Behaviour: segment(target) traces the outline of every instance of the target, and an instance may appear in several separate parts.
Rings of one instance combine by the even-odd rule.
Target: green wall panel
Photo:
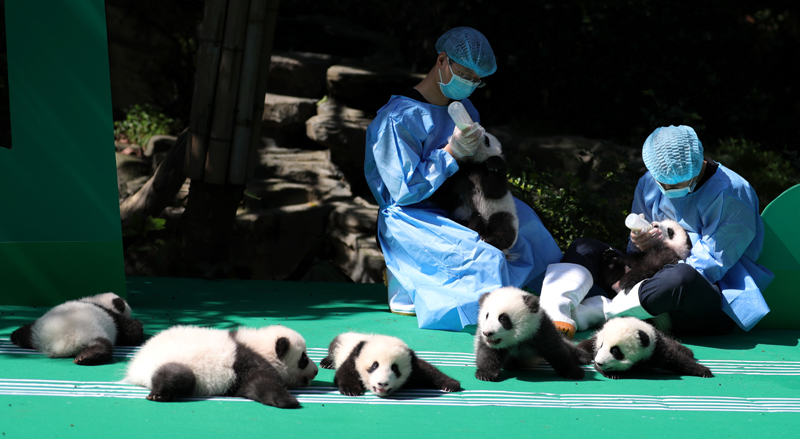
[[[5,2],[10,101],[13,150],[0,148],[0,303],[20,303],[21,298],[29,297],[37,305],[53,304],[101,290],[125,294],[113,140],[113,130],[104,1],[100,0],[27,0]]]

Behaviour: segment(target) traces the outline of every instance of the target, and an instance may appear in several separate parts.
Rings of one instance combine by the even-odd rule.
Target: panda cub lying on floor
[[[190,396],[237,396],[280,408],[295,408],[300,406],[296,398],[288,392],[287,388],[305,386],[317,375],[318,367],[307,357],[305,340],[297,332],[282,326],[277,325],[256,329],[242,328],[231,331],[191,326],[175,326],[159,333],[147,341],[129,363],[125,380],[130,383],[151,389],[148,400],[163,402]]]
[[[508,189],[507,174],[507,165],[503,157],[500,142],[491,134],[485,133],[474,155],[457,160],[460,169],[445,181],[429,199],[447,211],[451,219],[465,225],[479,234],[482,240],[507,253],[517,240],[519,225],[514,199]]]
[[[540,308],[538,297],[515,287],[505,287],[483,294],[479,299],[480,308],[474,342],[477,367],[476,378],[486,381],[499,381],[501,369],[514,370],[524,367],[535,366],[542,359],[546,360],[559,376],[570,379],[582,379],[586,373],[579,365],[591,363],[591,355],[580,349],[566,338],[556,329],[548,315]]]
[[[610,320],[590,338],[579,343],[578,347],[590,353],[594,358],[595,369],[607,378],[616,379],[622,378],[634,370],[649,368],[662,368],[680,375],[687,375],[708,378],[714,376],[710,369],[698,363],[690,349],[643,321],[633,317],[618,317]]]
[[[143,339],[143,326],[141,322],[131,317],[131,309],[125,300],[113,293],[109,292],[66,302],[53,308],[37,320],[14,331],[11,335],[11,342],[23,348],[34,349],[42,352],[52,358],[74,357],[73,362],[80,365],[97,365],[112,362],[113,346],[139,346]]]
[[[328,356],[321,360],[320,367],[328,369],[336,369],[334,384],[338,386],[342,395],[357,396],[364,393],[364,389],[368,389],[378,397],[386,397],[402,387],[413,388],[418,387],[439,389],[448,392],[460,391],[460,383],[443,373],[427,362],[419,358],[402,340],[390,336],[350,332],[337,335],[329,346]]]

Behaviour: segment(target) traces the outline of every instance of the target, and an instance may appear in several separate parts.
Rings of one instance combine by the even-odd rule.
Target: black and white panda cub
[[[652,277],[666,265],[679,263],[690,255],[692,246],[691,240],[681,225],[672,220],[663,220],[652,225],[662,230],[663,240],[655,244],[644,251],[624,254],[612,248],[607,249],[603,254],[603,268],[605,272],[601,276],[612,284],[619,280],[619,292],[628,291],[641,281]],[[626,274],[626,266],[630,269]]]
[[[447,179],[434,193],[429,199],[449,213],[449,217],[477,232],[484,241],[505,252],[513,246],[517,239],[519,223],[513,198],[508,188],[507,175],[507,165],[503,157],[500,142],[492,134],[486,133],[473,156],[458,160],[459,170]]]
[[[126,374],[125,381],[151,389],[148,400],[163,402],[190,396],[237,396],[280,408],[296,408],[300,406],[296,398],[288,392],[287,388],[305,386],[317,375],[318,367],[307,357],[305,340],[294,330],[276,325],[257,329],[239,328],[231,331],[193,326],[176,326],[163,331],[147,341],[130,362]]]
[[[566,339],[555,327],[545,312],[540,308],[538,297],[515,287],[504,287],[482,295],[479,299],[480,311],[474,342],[477,367],[476,378],[486,381],[499,381],[501,369],[514,370],[525,367],[535,366],[543,359],[549,363],[558,375],[570,379],[582,379],[586,373],[579,365],[591,363],[591,356]]]
[[[143,327],[141,321],[131,318],[131,309],[125,300],[113,293],[109,292],[66,302],[54,307],[34,322],[21,327],[11,334],[11,342],[23,348],[34,349],[42,352],[52,358],[74,357],[73,362],[80,365],[96,365],[112,362],[113,349],[114,345],[139,346],[143,339]]]
[[[343,395],[356,396],[363,394],[365,389],[369,389],[377,397],[386,397],[401,388],[431,388],[452,392],[460,390],[460,382],[448,376],[429,363],[421,359],[399,338],[383,335],[350,332],[337,335],[329,346],[329,353],[320,363],[321,368],[336,369],[334,381]]]
[[[579,348],[588,351],[594,358],[595,369],[607,378],[616,379],[622,378],[632,371],[647,368],[662,368],[680,375],[687,375],[708,378],[714,376],[710,369],[698,363],[690,349],[643,321],[633,317],[618,317],[610,320],[590,338],[579,343]]]

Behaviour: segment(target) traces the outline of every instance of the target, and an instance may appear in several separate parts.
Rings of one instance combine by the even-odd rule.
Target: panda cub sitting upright
[[[295,331],[279,325],[255,329],[242,327],[233,331],[192,326],[176,326],[163,331],[147,341],[129,363],[125,380],[130,383],[152,389],[146,399],[159,402],[167,402],[190,396],[238,396],[279,408],[296,408],[300,406],[296,398],[288,392],[287,387],[307,386],[317,373],[318,367],[307,357],[305,339]]]
[[[421,359],[401,340],[395,337],[383,335],[350,332],[337,335],[329,346],[328,356],[321,360],[320,367],[328,369],[336,369],[334,384],[338,386],[342,395],[357,396],[364,393],[364,389],[368,389],[378,397],[386,397],[401,388],[421,387],[438,389],[448,392],[460,391],[460,382],[446,375],[427,362]]]
[[[644,251],[623,254],[612,248],[607,249],[603,254],[603,267],[605,271],[601,276],[613,284],[618,279],[620,292],[627,292],[640,282],[652,277],[666,265],[679,263],[684,260],[690,255],[692,246],[691,240],[683,227],[675,221],[668,219],[653,223],[653,227],[661,229],[663,239]],[[629,271],[625,271],[627,266]]]
[[[583,379],[585,372],[579,365],[591,363],[591,356],[566,339],[555,327],[549,317],[540,307],[537,297],[520,289],[512,287],[504,287],[480,296],[479,301],[480,308],[474,342],[477,367],[476,378],[486,381],[499,381],[502,368],[510,370],[534,366],[542,359],[546,360],[559,376],[570,379]]]
[[[144,338],[142,322],[131,317],[131,309],[125,300],[111,292],[68,301],[53,308],[34,322],[21,327],[11,334],[11,342],[21,347],[40,351],[52,358],[74,357],[73,363],[81,365],[97,365],[112,362],[113,349],[114,345],[131,346],[139,346]]]
[[[474,155],[457,160],[460,169],[444,182],[429,199],[448,212],[450,218],[468,227],[478,233],[482,240],[503,251],[508,255],[508,250],[513,246],[517,239],[519,224],[514,200],[508,188],[507,175],[507,164],[503,158],[501,145],[495,136],[485,133]]]
[[[632,371],[652,367],[665,369],[680,375],[688,375],[708,378],[714,376],[710,369],[698,363],[690,349],[643,321],[633,317],[618,317],[610,320],[590,338],[579,343],[578,347],[590,353],[594,358],[595,369],[607,378],[616,379],[622,378]]]

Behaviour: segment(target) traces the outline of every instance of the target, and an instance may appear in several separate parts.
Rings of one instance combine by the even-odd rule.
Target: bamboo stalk
[[[241,75],[236,106],[236,114],[231,147],[227,181],[232,184],[244,184],[251,136],[252,121],[252,112],[258,79],[261,73],[259,69],[262,50],[266,4],[267,0],[251,0],[247,24],[243,55]]]
[[[215,91],[225,20],[225,15],[228,0],[206,0],[204,7],[204,18],[199,31],[199,41],[196,78],[193,94],[192,110],[189,127],[190,131],[184,165],[187,176],[193,179],[202,179],[206,158],[208,137],[210,133],[211,117],[213,113]]]
[[[261,137],[261,127],[268,79],[271,62],[271,58],[279,6],[279,0],[267,0],[264,23],[263,41],[261,47],[261,51],[258,81],[255,94],[257,98],[254,103],[251,119],[252,120],[251,133],[245,179],[249,179],[253,176],[255,168],[258,163],[258,159],[257,152]]]
[[[216,90],[214,98],[214,114],[212,120],[205,165],[204,181],[214,184],[224,184],[226,180],[236,104],[242,63],[243,48],[249,5],[249,0],[230,0],[228,4]]]

